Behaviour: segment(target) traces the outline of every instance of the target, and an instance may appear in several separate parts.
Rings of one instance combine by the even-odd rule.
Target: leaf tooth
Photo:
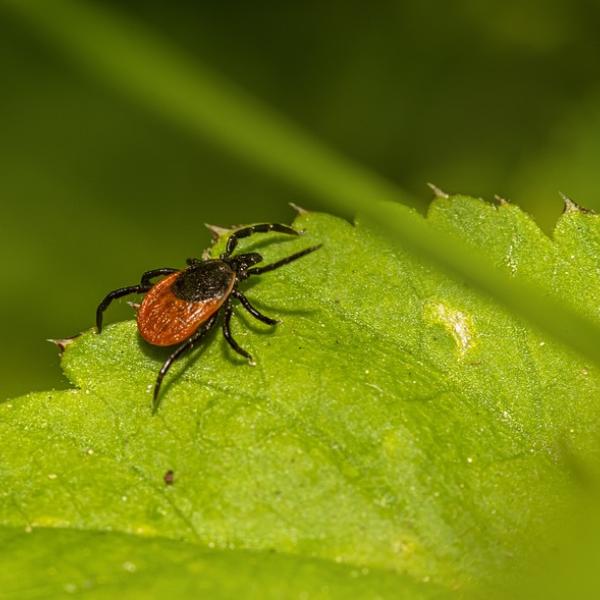
[[[435,197],[438,198],[442,198],[446,199],[449,198],[449,194],[445,192],[438,187],[434,184],[428,181],[427,185],[433,192]]]
[[[209,231],[212,237],[213,241],[218,240],[222,236],[232,231],[232,229],[206,223],[205,222],[205,226]]]
[[[64,338],[59,339],[55,339],[49,338],[45,340],[51,343],[58,347],[60,355],[62,355],[68,346],[74,342],[81,334],[77,334],[72,336]]]
[[[564,203],[563,214],[578,212],[590,214],[596,214],[593,210],[582,206],[575,202],[568,196],[562,192],[559,193]]]
[[[310,212],[306,209],[295,203],[291,202],[287,203],[291,208],[297,212],[297,214],[301,216],[309,213]]]

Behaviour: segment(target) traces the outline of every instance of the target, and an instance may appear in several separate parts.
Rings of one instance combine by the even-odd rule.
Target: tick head
[[[259,253],[251,252],[232,257],[226,260],[231,268],[237,273],[239,277],[244,277],[245,271],[254,265],[262,261],[263,257]]]

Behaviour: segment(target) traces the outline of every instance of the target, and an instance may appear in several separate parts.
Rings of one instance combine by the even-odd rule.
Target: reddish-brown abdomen
[[[185,300],[176,296],[172,290],[172,285],[185,272],[181,271],[168,276],[153,287],[144,297],[137,314],[137,324],[141,335],[149,343],[159,346],[169,346],[180,343],[187,339],[212,315],[219,309],[230,294],[235,280],[232,273],[230,284],[211,297],[198,301]]]

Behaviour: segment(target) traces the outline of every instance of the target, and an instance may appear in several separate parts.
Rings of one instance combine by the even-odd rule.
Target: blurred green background
[[[188,54],[235,82],[351,158],[372,168],[408,191],[415,206],[424,212],[431,194],[425,184],[430,180],[445,190],[490,198],[496,193],[523,206],[548,232],[561,209],[559,189],[587,207],[599,207],[597,158],[600,154],[600,3],[589,0],[476,1],[460,0],[450,3],[415,0],[388,2],[228,2],[175,3],[132,0],[126,3],[102,1],[158,32]],[[56,349],[43,340],[68,336],[92,326],[96,304],[109,289],[136,282],[142,271],[159,266],[180,266],[187,256],[199,255],[210,239],[202,223],[231,224],[293,218],[288,201],[318,209],[318,201],[245,165],[110,88],[7,12],[0,11],[0,250],[2,258],[0,400],[31,390],[67,386],[60,373]],[[124,318],[132,313],[125,304],[112,311],[109,319]]]

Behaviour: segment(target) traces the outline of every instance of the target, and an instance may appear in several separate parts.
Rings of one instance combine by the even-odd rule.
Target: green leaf
[[[107,591],[124,584],[131,593],[172,585],[181,598],[190,590],[243,590],[248,598],[305,592],[310,597],[347,597],[353,578],[363,578],[353,597],[420,598],[483,583],[518,566],[544,545],[548,526],[570,502],[573,475],[562,459],[564,446],[574,453],[586,453],[597,432],[599,372],[566,349],[536,332],[487,298],[391,245],[358,219],[356,226],[324,214],[300,214],[294,225],[306,234],[297,240],[269,234],[241,247],[259,248],[268,262],[322,241],[322,250],[247,284],[248,295],[264,312],[284,321],[273,330],[239,311],[232,327],[237,341],[257,358],[255,369],[233,355],[218,332],[191,356],[177,363],[166,380],[159,414],[151,416],[151,389],[166,352],[141,343],[133,321],[109,326],[100,336],[90,330],[68,346],[61,364],[77,390],[37,393],[0,405],[0,523],[4,538],[0,588],[19,592],[72,584]],[[516,273],[533,284],[544,283],[572,302],[573,311],[598,321],[600,218],[573,208],[561,218],[551,241],[517,208],[460,197],[436,200],[427,220],[434,231],[463,236],[509,277]],[[38,566],[56,555],[61,567],[49,574]],[[143,573],[136,580],[114,565],[133,564]],[[163,481],[168,469],[175,473],[172,486]]]

